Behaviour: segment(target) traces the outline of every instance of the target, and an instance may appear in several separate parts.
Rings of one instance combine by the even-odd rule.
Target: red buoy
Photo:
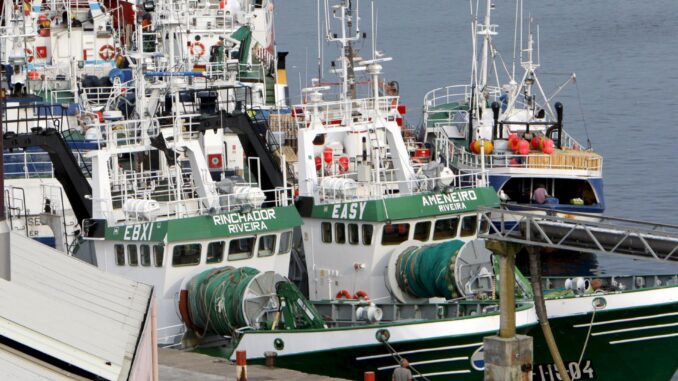
[[[339,163],[339,169],[340,173],[344,173],[348,171],[349,167],[349,158],[346,156],[341,156],[338,161]]]

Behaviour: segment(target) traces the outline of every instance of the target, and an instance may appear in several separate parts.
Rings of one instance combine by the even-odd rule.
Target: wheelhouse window
[[[225,245],[225,241],[218,241],[214,242],[210,242],[207,248],[206,263],[209,264],[217,263],[221,263],[223,260]]]
[[[345,223],[335,223],[335,242],[339,244],[344,244],[346,241]]]
[[[201,251],[201,244],[187,244],[183,245],[178,245],[173,248],[172,259],[172,265],[176,267],[183,266],[191,266],[196,265],[200,263]]]
[[[155,267],[161,267],[163,266],[164,256],[164,246],[158,245],[154,245],[153,248],[153,254],[155,265]]]
[[[124,266],[125,264],[125,252],[124,245],[120,244],[116,244],[115,246],[114,244],[114,251],[115,255],[116,265],[120,266]]]
[[[367,245],[367,246],[371,245],[372,241],[373,233],[374,229],[373,225],[369,224],[363,224],[362,227],[362,241],[363,245]]]
[[[140,245],[140,259],[141,265],[147,267],[151,265],[151,260],[150,247],[151,246],[143,244],[145,245]]]
[[[479,233],[485,233],[489,232],[490,228],[490,222],[489,224],[490,219],[490,215],[489,214],[485,214],[480,217],[480,222]]]
[[[477,216],[473,215],[474,216],[467,216],[463,217],[461,225],[461,231],[460,233],[461,237],[465,237],[472,236],[476,234],[477,228]]]
[[[442,219],[435,221],[433,237],[434,240],[442,240],[454,238],[456,237],[459,223],[459,218],[457,217],[452,218]]]
[[[272,256],[275,252],[276,235],[272,234],[273,235],[264,235],[259,238],[258,253],[257,255],[260,257],[265,257]]]
[[[384,226],[382,238],[382,245],[396,245],[408,240],[410,227],[409,223],[398,223],[396,224],[388,224]]]
[[[321,238],[323,243],[331,243],[332,241],[332,224],[328,222],[323,222],[321,225]]]
[[[356,245],[359,243],[359,225],[354,223],[349,223],[348,226],[348,240],[349,244]]]
[[[228,260],[238,260],[247,259],[252,257],[255,241],[255,237],[248,237],[246,238],[232,239],[229,244]]]
[[[415,240],[424,241],[428,241],[430,234],[431,226],[431,222],[429,221],[422,221],[424,222],[419,222],[415,225],[414,232],[414,238]]]
[[[278,254],[286,254],[290,252],[292,247],[292,244],[293,232],[289,231],[281,234],[280,243]]]
[[[137,246],[135,245],[129,244],[131,245],[127,245],[128,259],[128,264],[131,266],[138,266],[138,259]]]

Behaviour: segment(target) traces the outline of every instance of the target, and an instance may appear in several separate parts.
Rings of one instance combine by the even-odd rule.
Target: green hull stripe
[[[474,211],[480,206],[487,207],[498,207],[500,202],[493,188],[489,187],[472,188],[442,193],[423,193],[405,196],[366,201],[349,201],[341,203],[314,206],[311,214],[311,218],[326,219],[357,220],[379,222],[390,220],[397,220],[444,215]]]
[[[208,215],[186,218],[155,222],[151,222],[108,227],[105,234],[106,240],[121,241],[165,241],[169,242],[219,238],[232,236],[256,234],[271,231],[291,229],[302,224],[302,220],[294,206],[288,206],[253,210],[247,213],[232,212],[224,214]]]

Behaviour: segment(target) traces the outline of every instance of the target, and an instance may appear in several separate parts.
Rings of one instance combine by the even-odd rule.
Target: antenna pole
[[[10,242],[10,228],[6,221],[4,191],[4,155],[2,154],[4,151],[2,138],[0,140],[0,278],[9,281],[11,280]],[[4,124],[5,104],[6,100],[4,95],[0,95],[0,136],[4,136],[3,130]]]

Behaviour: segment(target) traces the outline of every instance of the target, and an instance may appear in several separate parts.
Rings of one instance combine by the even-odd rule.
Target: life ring
[[[33,62],[34,57],[33,56],[33,51],[30,49],[26,48],[25,51],[26,61],[29,63]]]
[[[365,291],[360,290],[355,293],[354,298],[356,300],[369,300],[369,296],[368,295]]]
[[[115,55],[115,49],[112,45],[108,44],[102,46],[99,50],[99,57],[102,59],[107,61],[113,59]]]
[[[205,53],[205,47],[203,43],[198,41],[191,44],[189,50],[191,55],[193,56],[197,56],[198,58],[202,57]],[[200,48],[196,52],[196,47]]]
[[[345,289],[340,291],[336,294],[335,299],[345,299],[349,300],[352,299],[350,292],[347,290]]]

